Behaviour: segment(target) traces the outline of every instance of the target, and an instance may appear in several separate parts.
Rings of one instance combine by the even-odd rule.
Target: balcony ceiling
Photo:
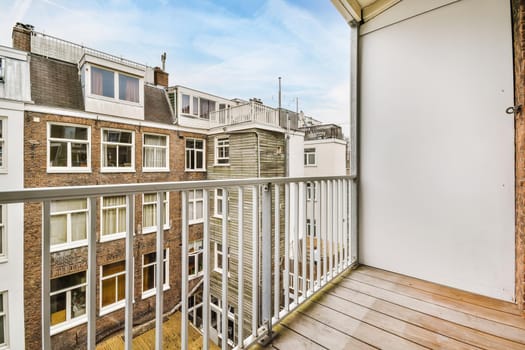
[[[365,22],[378,15],[389,8],[400,2],[402,0],[331,0],[334,5],[343,16],[347,22],[357,21],[358,22]]]

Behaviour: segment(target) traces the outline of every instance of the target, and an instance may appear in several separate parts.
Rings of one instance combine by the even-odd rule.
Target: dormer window
[[[93,66],[91,70],[91,94],[102,96],[113,99],[118,95],[119,100],[139,103],[139,79],[134,77]],[[116,83],[116,78],[118,75],[118,83]]]

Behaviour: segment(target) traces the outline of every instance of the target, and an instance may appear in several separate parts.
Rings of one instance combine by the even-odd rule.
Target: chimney
[[[29,52],[31,51],[31,34],[34,29],[34,26],[28,24],[18,23],[13,27],[12,36],[12,44],[13,48],[24,51]]]
[[[154,70],[154,84],[158,86],[168,87],[169,74],[161,69],[160,67],[155,67]]]

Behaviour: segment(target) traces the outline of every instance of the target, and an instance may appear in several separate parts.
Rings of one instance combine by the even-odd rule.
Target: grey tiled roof
[[[151,86],[145,85],[144,88],[145,104],[144,108],[145,116],[145,120],[153,122],[168,124],[172,124],[173,120],[171,111],[165,90]]]

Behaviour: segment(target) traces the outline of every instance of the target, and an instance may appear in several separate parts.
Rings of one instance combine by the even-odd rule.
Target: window
[[[101,219],[101,241],[123,238],[126,234],[126,196],[114,196],[110,197],[103,197],[102,200],[101,210],[102,214]]]
[[[209,113],[215,111],[216,102],[214,101],[203,98],[198,99],[200,103],[199,105],[200,109],[199,114],[200,118],[207,119],[209,119]]]
[[[316,159],[315,148],[305,148],[304,151],[304,165],[307,166],[312,166],[316,164]]]
[[[6,229],[7,205],[0,205],[0,261],[5,260],[7,257],[7,240]]]
[[[204,159],[204,140],[200,139],[186,139],[186,170],[205,170]]]
[[[214,205],[214,213],[216,217],[222,217],[223,196],[223,192],[224,193],[222,188],[217,188],[216,190],[215,188]]]
[[[212,295],[210,298],[211,302],[211,316],[210,323],[212,328],[216,330],[219,340],[219,346],[221,346],[222,332],[222,301],[218,298]],[[228,304],[228,344],[233,347],[237,341],[237,337],[235,317],[235,308]]]
[[[61,171],[85,171],[90,169],[90,129],[87,127],[62,124],[48,124],[48,169]]]
[[[313,237],[316,237],[317,231],[317,223],[315,219],[313,221],[313,226],[311,219],[306,219],[306,232],[307,236],[311,236],[313,231]]]
[[[110,71],[100,68],[92,66],[91,69],[91,93],[97,95],[114,98],[115,85],[114,78],[114,72]]]
[[[215,139],[215,164],[218,165],[228,165],[229,163],[229,137],[219,137]]]
[[[190,96],[185,94],[182,94],[181,111],[181,113],[189,114],[190,112]]]
[[[1,292],[0,295],[0,348],[3,349],[8,347],[8,330],[7,309],[8,311],[7,304],[7,292]]]
[[[5,139],[6,141],[7,127],[7,120],[4,118],[0,117],[0,170],[4,170],[7,168],[6,159],[7,157]]]
[[[78,246],[87,245],[88,219],[88,212],[87,199],[75,199],[69,200],[52,201],[50,205],[50,218],[51,234],[50,238],[51,244],[51,250],[54,251],[73,248]]]
[[[317,188],[315,183],[307,182],[306,185],[306,197],[308,201],[311,201],[313,197],[314,201],[318,200],[317,199]]]
[[[190,190],[188,198],[188,216],[189,224],[193,224],[203,222],[203,190]]]
[[[148,233],[157,231],[157,214],[156,210],[157,206],[157,193],[144,193],[143,198],[143,233]],[[169,227],[168,221],[169,217],[169,203],[168,201],[169,197],[168,192],[163,192],[163,201],[164,217],[163,219],[164,229],[168,229]]]
[[[156,251],[148,254],[143,255],[142,279],[143,279],[142,283],[143,289],[142,293],[144,298],[154,295],[156,292],[156,282],[155,278],[156,274]],[[163,289],[165,290],[169,289],[169,249],[164,249],[164,257],[163,261],[164,265],[163,284]]]
[[[119,73],[119,99],[121,100],[138,103],[139,101],[139,79],[130,76],[124,75]]]
[[[198,116],[199,114],[199,101],[198,97],[193,97],[193,112],[192,110],[193,115]]]
[[[223,271],[222,258],[223,257],[222,250],[222,244],[215,242],[215,259],[214,270],[217,272],[222,273]],[[230,259],[230,247],[228,247],[228,275],[230,275],[229,269]]]
[[[203,307],[203,286],[201,285],[194,293],[194,294],[188,297],[188,318],[191,323],[196,327],[202,331],[203,323],[202,315]]]
[[[126,274],[125,267],[125,261],[124,260],[117,262],[106,265],[101,266],[100,283],[100,298],[101,314],[113,311],[124,306],[125,304],[125,287],[126,289],[125,278]]]
[[[197,240],[189,243],[188,252],[188,275],[189,279],[192,279],[202,275],[203,273],[203,240]]]
[[[134,166],[134,133],[125,131],[115,130],[102,130],[102,164],[103,170],[133,170]]]
[[[168,136],[162,135],[144,134],[143,149],[143,166],[144,170],[150,169],[159,170],[168,170]]]
[[[57,278],[51,280],[50,293],[51,323],[51,334],[55,334],[66,329],[73,327],[81,323],[86,321],[86,288],[87,284],[86,271],[81,272]]]

